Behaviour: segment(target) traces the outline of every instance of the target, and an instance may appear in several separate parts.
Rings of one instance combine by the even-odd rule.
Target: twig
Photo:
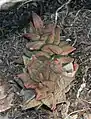
[[[78,90],[77,94],[77,98],[79,98],[80,94],[85,87],[86,87],[86,83],[85,79],[87,75],[87,70],[88,72],[89,67],[86,66],[85,73],[83,77],[83,82]]]
[[[76,44],[77,40],[77,36],[76,31],[74,31],[75,37],[75,39],[72,45],[73,46]]]
[[[81,10],[82,9],[78,10],[78,12],[77,12],[73,21],[71,25],[72,27],[73,25],[76,21],[78,19],[77,15],[78,16]]]
[[[91,36],[91,28],[90,28],[87,34],[88,39],[90,34]]]
[[[85,108],[83,109],[74,111],[67,115],[68,116],[64,119],[69,119],[70,116],[76,113],[83,112],[88,111],[86,110],[91,110],[91,108]]]
[[[23,6],[28,3],[32,2],[36,1],[35,2],[40,0],[27,0],[27,1],[22,3],[17,9],[18,10]]]
[[[67,2],[57,9],[55,15],[55,24],[57,24],[58,17],[58,13],[64,6],[68,5],[71,1],[72,0],[68,0],[68,2]]]

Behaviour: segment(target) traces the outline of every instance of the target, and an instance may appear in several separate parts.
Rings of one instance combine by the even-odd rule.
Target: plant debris
[[[0,112],[3,112],[11,108],[13,105],[12,103],[14,95],[10,90],[8,85],[4,80],[0,78]]]

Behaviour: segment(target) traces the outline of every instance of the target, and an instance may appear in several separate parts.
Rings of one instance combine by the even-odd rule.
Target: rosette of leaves
[[[43,105],[43,104],[47,106],[51,109],[53,110],[56,109],[56,105],[66,101],[66,98],[65,93],[69,90],[68,88],[71,83],[74,80],[75,76],[76,71],[77,73],[78,65],[73,58],[72,58],[68,55],[76,49],[65,42],[60,40],[60,28],[58,25],[52,24],[44,25],[43,22],[39,16],[35,13],[32,14],[33,21],[32,28],[31,32],[23,35],[24,38],[28,39],[29,42],[26,44],[26,48],[24,50],[24,54],[23,59],[25,67],[24,68],[24,73],[18,75],[19,78],[23,81],[24,85],[27,89],[31,89],[35,90],[35,95],[33,99],[29,98],[25,101],[23,103],[23,109],[26,109]]]

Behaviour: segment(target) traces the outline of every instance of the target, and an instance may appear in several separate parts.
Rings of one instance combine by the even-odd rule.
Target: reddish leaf
[[[53,31],[49,36],[47,42],[48,43],[53,43],[54,41],[54,37],[55,35]]]
[[[53,45],[45,45],[42,49],[42,51],[52,54],[52,53],[55,54],[61,54],[63,52],[61,48],[59,46]]]
[[[26,44],[26,47],[30,50],[39,50],[40,49],[43,44],[44,46],[45,41],[37,41],[33,42],[30,42]]]
[[[65,45],[67,46],[62,47],[63,53],[62,51],[61,55],[67,55],[77,49],[69,45]]]
[[[32,80],[29,75],[28,73],[21,73],[23,74],[19,74],[18,77],[19,78],[23,81],[25,87],[27,88],[31,88],[35,89],[37,84],[35,83],[37,82],[32,81]]]
[[[32,33],[27,33],[23,35],[24,38],[35,41],[35,40],[39,40],[40,36],[36,34]]]
[[[46,58],[50,58],[50,55],[48,53],[41,51],[37,52],[35,55],[38,59],[38,57],[45,56]]]
[[[69,63],[74,61],[74,59],[70,57],[61,57],[55,60],[58,61],[56,62],[63,64]]]
[[[50,66],[53,71],[57,73],[61,73],[62,71],[62,64],[58,62],[58,63],[53,62],[53,64],[52,62]]]
[[[60,27],[58,26],[56,26],[55,31],[55,37],[54,44],[58,45],[60,42]]]
[[[73,65],[75,73],[76,73],[79,67],[80,66],[76,63],[73,64]]]
[[[34,26],[36,29],[40,29],[43,28],[43,22],[39,16],[35,13],[33,11],[32,15]]]
[[[30,80],[29,74],[27,73],[20,73],[22,74],[18,74],[17,77],[21,79],[25,84],[28,83],[29,79]]]
[[[35,89],[37,94],[36,99],[37,100],[41,100],[45,98],[47,98],[47,97],[49,94],[50,93],[54,92],[55,88],[55,82],[51,81],[44,81],[41,83],[39,83],[38,87]]]
[[[46,33],[50,33],[48,38],[47,43],[53,43],[54,42],[55,30],[55,25],[53,24],[48,24],[50,25],[46,26],[43,32]]]
[[[42,32],[45,34],[46,33],[52,33],[55,29],[55,24],[50,24],[46,25]]]
[[[41,34],[40,41],[47,41],[49,36],[49,34],[43,34],[42,36]]]
[[[66,44],[67,46],[67,42],[63,41],[60,41],[59,46],[60,47],[64,47]]]

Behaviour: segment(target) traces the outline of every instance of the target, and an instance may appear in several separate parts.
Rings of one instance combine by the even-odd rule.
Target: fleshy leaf
[[[42,46],[43,44],[44,46],[45,41],[37,41],[33,42],[30,42],[26,44],[26,47],[30,50],[39,50]]]
[[[24,52],[25,58],[26,56],[28,60],[29,58],[29,61],[32,56],[33,55],[34,55],[38,52],[36,51],[32,51],[26,48],[25,47]]]
[[[66,41],[60,41],[59,45],[57,46],[62,47],[63,47],[68,44]]]
[[[50,93],[54,92],[55,88],[55,82],[51,81],[43,81],[42,83],[38,85],[38,88],[36,88],[36,94],[37,92],[36,100],[41,100],[45,98],[47,98],[47,97],[49,94]]]
[[[49,24],[47,25],[46,25],[42,32],[43,32],[43,34],[51,33],[54,32],[55,28],[55,24]]]
[[[57,73],[61,73],[62,71],[62,64],[58,62],[54,62],[56,61],[52,62],[50,66],[53,71]]]
[[[41,19],[36,13],[32,12],[33,23],[35,28],[41,30],[39,29],[43,28],[43,21]]]
[[[50,58],[50,55],[47,53],[42,51],[38,51],[35,55],[37,58],[43,56],[47,57],[45,58]]]
[[[55,37],[54,44],[58,45],[60,42],[60,27],[58,26],[56,26],[55,31]]]
[[[55,61],[55,62],[63,64],[66,64],[74,61],[74,59],[70,57],[61,57],[53,60]]]
[[[47,41],[50,34],[48,33],[46,34],[42,34],[40,38],[40,41]]]
[[[27,33],[23,35],[23,37],[29,40],[30,40],[34,41],[39,40],[40,36],[36,34],[32,33]]]
[[[54,30],[49,36],[47,42],[48,43],[52,44],[54,41],[54,35],[55,37]]]
[[[77,49],[69,45],[64,45],[66,46],[62,47],[63,53],[62,51],[61,55],[67,55]]]
[[[32,82],[30,79],[30,77],[28,73],[21,73],[23,74],[18,74],[17,77],[21,79],[24,83],[25,84]]]
[[[42,49],[42,51],[46,52],[50,54],[60,54],[64,51],[58,46],[54,45],[45,45]]]
[[[55,25],[53,24],[49,24],[47,30],[48,31],[49,29],[50,34],[48,38],[47,43],[53,43],[54,42],[55,34]]]

